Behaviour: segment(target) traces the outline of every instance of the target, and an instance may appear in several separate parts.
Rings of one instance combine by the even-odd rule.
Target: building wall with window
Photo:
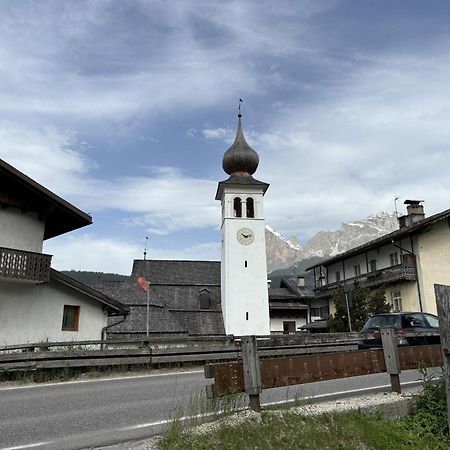
[[[394,265],[402,264],[402,250],[395,246],[389,244],[376,249],[372,249],[367,252],[367,258],[365,252],[348,258],[342,262],[342,261],[333,264],[328,267],[328,282],[331,283],[347,279],[370,272],[390,267]],[[405,240],[401,244],[404,254],[411,250],[411,244],[409,240]]]
[[[386,299],[392,306],[392,312],[397,310],[396,306],[400,303],[402,311],[420,311],[420,307],[417,286],[416,282],[406,282],[388,286],[385,289],[385,295]],[[396,301],[396,299],[400,298],[400,302]]]
[[[436,314],[436,306],[434,290],[434,284],[450,285],[450,224],[449,220],[442,220],[442,221],[434,223],[429,231],[418,236],[418,250],[417,261],[419,282],[421,289],[423,310],[432,313]]]
[[[280,334],[282,333],[287,334],[292,333],[298,331],[299,327],[307,323],[306,317],[299,317],[296,315],[283,314],[274,316],[272,312],[270,319],[270,329],[271,333],[276,334]]]
[[[103,304],[52,279],[50,282],[41,284],[7,281],[0,282],[0,346],[47,341],[64,341],[101,339],[102,328],[107,325],[107,315],[104,311]],[[66,317],[66,327],[71,326],[77,330],[71,331],[63,330],[64,305],[79,307],[78,323],[74,324],[70,317]]]

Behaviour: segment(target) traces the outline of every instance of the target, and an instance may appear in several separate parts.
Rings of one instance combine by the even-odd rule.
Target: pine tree
[[[341,285],[335,292],[333,296],[332,300],[335,306],[335,314],[330,317],[328,321],[328,327],[330,332],[342,332],[349,331],[347,310],[345,297],[345,293],[344,289]]]
[[[349,332],[347,301],[349,302],[349,312],[353,331],[360,331],[370,316],[381,313],[389,312],[391,307],[386,300],[383,289],[379,289],[372,291],[368,288],[361,287],[358,282],[354,282],[352,289],[346,295],[343,286],[340,286],[335,292],[332,299],[336,310],[335,314],[331,316],[328,322],[328,328],[330,332]]]
[[[375,314],[386,313],[391,311],[391,305],[387,301],[384,292],[384,290],[380,288],[372,292],[369,298],[367,305],[367,311],[369,317]]]

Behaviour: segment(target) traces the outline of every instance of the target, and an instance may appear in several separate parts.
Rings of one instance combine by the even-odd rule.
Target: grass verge
[[[160,450],[197,449],[225,449],[230,450],[250,449],[269,450],[273,449],[344,450],[359,450],[386,449],[406,450],[416,449],[427,450],[450,449],[450,440],[443,440],[441,436],[425,435],[418,436],[416,430],[407,426],[403,420],[385,421],[381,415],[367,415],[357,412],[334,414],[324,414],[317,416],[306,416],[290,412],[278,414],[263,412],[261,416],[248,419],[238,425],[223,425],[205,433],[199,433],[194,430],[184,431],[179,426],[172,428],[171,432],[165,435],[159,444]]]

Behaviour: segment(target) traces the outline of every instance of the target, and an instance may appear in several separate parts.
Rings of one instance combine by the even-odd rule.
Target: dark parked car
[[[378,314],[373,316],[367,321],[362,330],[363,338],[358,344],[359,349],[377,348],[381,347],[381,337],[378,335],[380,330],[386,328],[394,328],[396,334],[398,339],[398,345],[412,345],[435,344],[440,343],[440,336],[428,336],[406,337],[405,333],[416,331],[431,332],[439,332],[439,328],[438,317],[432,314],[419,312],[401,312],[399,313],[392,313]],[[371,334],[375,332],[375,337],[365,336],[363,334]]]

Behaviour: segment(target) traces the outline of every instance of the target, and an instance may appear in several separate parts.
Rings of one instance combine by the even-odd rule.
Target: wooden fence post
[[[443,353],[444,369],[444,374],[446,385],[447,407],[449,432],[450,434],[450,286],[441,285],[435,284],[434,286],[437,309],[439,320],[439,325],[441,344]]]
[[[259,360],[256,336],[246,336],[241,338],[241,345],[244,377],[245,391],[249,396],[249,400],[250,408],[256,412],[261,412],[260,397],[260,393],[262,392],[260,367]]]
[[[401,393],[401,389],[399,375],[401,371],[400,366],[397,344],[397,340],[395,334],[394,328],[387,328],[380,331],[381,337],[383,350],[387,373],[390,373],[391,388],[393,392]]]

